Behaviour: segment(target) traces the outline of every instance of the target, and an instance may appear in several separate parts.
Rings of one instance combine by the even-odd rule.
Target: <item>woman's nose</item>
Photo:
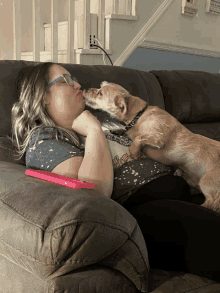
[[[74,81],[73,87],[74,85],[74,89],[80,89],[81,87],[81,85],[79,83],[75,82]]]

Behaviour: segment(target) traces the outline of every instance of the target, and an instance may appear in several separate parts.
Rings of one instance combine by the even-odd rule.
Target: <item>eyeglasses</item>
[[[71,76],[67,74],[64,74],[60,76],[54,80],[50,82],[47,86],[47,88],[51,87],[54,84],[60,80],[63,79],[63,82],[66,82],[68,85],[73,86],[75,81],[76,82],[78,83],[78,80],[76,78],[72,77]]]

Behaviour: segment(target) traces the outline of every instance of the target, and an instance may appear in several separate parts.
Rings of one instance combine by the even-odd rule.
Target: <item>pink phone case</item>
[[[25,173],[27,175],[41,179],[65,186],[76,189],[85,188],[93,189],[96,186],[92,183],[88,183],[80,181],[76,179],[71,178],[53,173],[51,172],[39,170],[33,170],[27,169]]]

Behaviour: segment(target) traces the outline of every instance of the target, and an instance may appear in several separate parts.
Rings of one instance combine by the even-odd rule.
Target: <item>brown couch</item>
[[[9,293],[41,293],[45,292],[86,293],[101,292],[113,293],[153,292],[151,293],[220,292],[220,284],[208,279],[194,275],[181,272],[166,272],[159,269],[150,269],[147,250],[143,236],[135,218],[116,201],[104,197],[96,191],[86,189],[76,190],[25,175],[25,156],[19,161],[15,161],[13,156],[14,150],[10,141],[6,136],[11,134],[11,106],[15,102],[14,87],[15,77],[21,68],[35,62],[11,61],[0,61],[0,225],[0,292]],[[195,71],[155,71],[147,72],[114,66],[93,66],[69,64],[61,64],[78,79],[83,88],[98,87],[103,80],[121,84],[132,94],[140,97],[153,105],[157,105],[164,108],[192,131],[220,141],[220,102],[217,98],[220,91],[220,74],[213,74]]]

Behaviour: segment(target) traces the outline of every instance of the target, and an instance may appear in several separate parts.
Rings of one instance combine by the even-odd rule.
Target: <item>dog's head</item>
[[[132,97],[126,89],[125,89],[121,86],[117,84],[111,83],[106,82],[108,81],[103,81],[100,86],[100,89],[92,88],[83,91],[83,95],[85,99],[87,105],[93,108],[94,109],[100,109],[107,112],[113,117],[118,119],[124,121],[124,118],[128,111],[129,102],[131,97]]]

